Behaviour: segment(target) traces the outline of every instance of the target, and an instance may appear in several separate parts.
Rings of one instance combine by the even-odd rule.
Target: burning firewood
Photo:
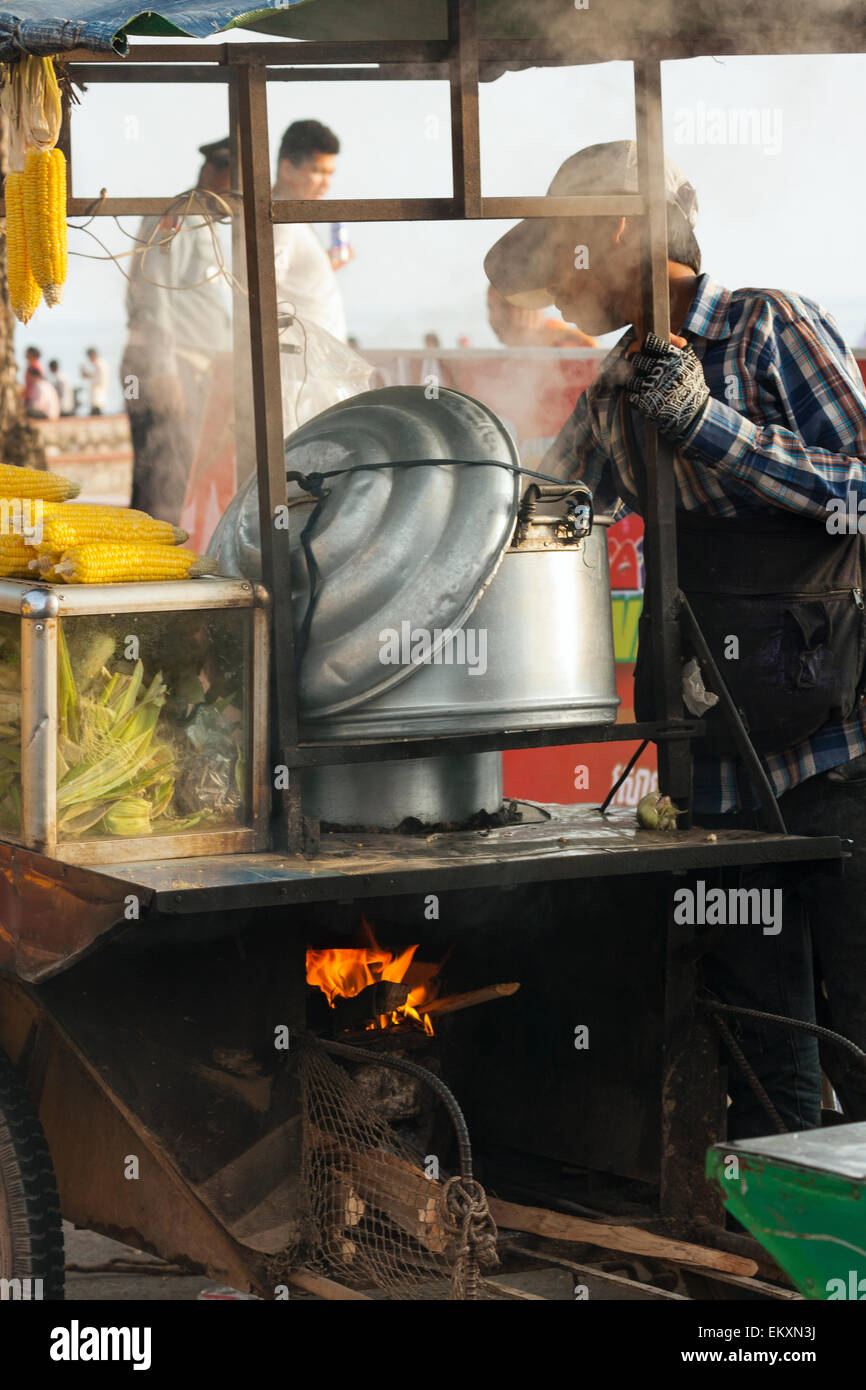
[[[420,1007],[421,1020],[427,1020],[425,1031],[432,1034],[435,1021],[443,1016],[475,1006],[514,995],[520,988],[520,982],[508,982],[494,984],[471,991],[442,997]],[[419,1024],[406,1017],[375,1030],[379,1034],[405,1033],[419,1029]]]
[[[333,1001],[333,1009],[329,1011],[333,1021],[333,1031],[335,1035],[345,1031],[364,1029],[375,1022],[383,1015],[389,1016],[406,1004],[410,992],[408,986],[400,982],[380,980],[369,985],[350,998],[338,997]]]
[[[433,1001],[425,1007],[424,1012],[431,1017],[437,1017],[515,994],[520,988],[520,982],[509,982],[496,984],[463,993],[447,996]]]

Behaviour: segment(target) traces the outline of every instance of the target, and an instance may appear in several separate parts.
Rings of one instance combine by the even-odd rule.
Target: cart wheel
[[[64,1297],[64,1257],[62,1223],[53,1165],[43,1130],[29,1094],[19,1080],[7,1058],[0,1052],[0,1279],[42,1280],[41,1298],[58,1300]],[[31,1297],[39,1296],[31,1284]]]

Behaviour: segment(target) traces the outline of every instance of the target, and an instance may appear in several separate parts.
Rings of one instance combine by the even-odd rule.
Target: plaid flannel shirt
[[[744,517],[771,511],[788,511],[825,520],[842,503],[846,512],[866,497],[866,393],[858,367],[831,316],[811,299],[780,291],[749,288],[730,292],[703,274],[680,334],[689,341],[702,364],[711,397],[693,429],[673,455],[679,509],[707,516]],[[540,465],[542,471],[584,480],[594,493],[596,509],[622,516],[640,506],[628,455],[620,408],[625,352],[635,335],[630,328],[603,361],[597,380],[588,387]],[[866,754],[866,710],[859,710],[847,722],[827,724],[805,742],[763,760],[777,797],[809,777]],[[694,804],[696,811],[723,812],[740,807],[733,760],[695,757]],[[643,416],[633,412],[639,448],[644,446]]]

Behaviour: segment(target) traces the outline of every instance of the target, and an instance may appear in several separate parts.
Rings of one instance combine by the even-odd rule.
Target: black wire
[[[318,515],[323,498],[319,498],[302,530],[300,537],[306,564],[309,586],[309,597],[299,633],[297,648],[297,657],[298,665],[302,661],[308,646],[314,611],[318,600],[320,572],[312,547],[311,529]]]
[[[647,739],[641,743],[628,762],[622,774],[610,789],[601,806],[597,808],[600,814],[604,815],[611,801],[630,773],[632,769],[649,744],[649,740]]]
[[[469,460],[438,458],[411,460],[387,461],[359,464],[322,472],[301,473],[297,471],[287,471],[287,480],[297,482],[300,487],[315,496],[328,495],[321,492],[322,484],[328,479],[352,473],[385,469],[412,468],[424,466],[497,467],[513,473],[581,491],[591,498],[591,490],[578,480],[569,480],[544,474],[521,465],[499,460],[477,459]]]

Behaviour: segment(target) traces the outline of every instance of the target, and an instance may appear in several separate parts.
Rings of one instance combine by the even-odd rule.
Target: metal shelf
[[[323,834],[318,854],[309,857],[271,852],[158,862],[104,864],[92,872],[106,891],[138,891],[156,913],[169,915],[455,890],[574,878],[581,879],[645,873],[675,873],[697,868],[716,869],[741,865],[839,859],[843,849],[837,837],[804,837],[742,830],[710,831],[698,827],[669,833],[649,832],[638,828],[633,810],[618,809],[603,816],[588,806],[545,806],[550,818],[540,823],[510,825],[498,829],[413,836],[367,832]]]
[[[554,726],[539,729],[457,734],[449,733],[433,736],[334,743],[305,742],[285,750],[285,764],[291,768],[402,759],[412,759],[514,749],[650,740],[656,742],[687,738],[702,738],[706,730],[696,721],[669,721],[665,723],[637,723]]]

